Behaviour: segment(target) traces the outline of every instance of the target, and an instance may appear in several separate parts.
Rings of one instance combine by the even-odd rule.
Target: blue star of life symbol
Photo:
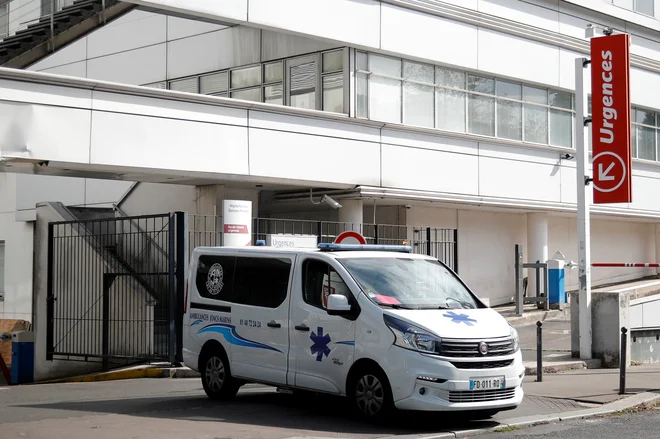
[[[474,323],[478,322],[467,315],[465,314],[456,314],[456,313],[452,311],[447,313],[443,314],[444,317],[452,318],[452,322],[460,324],[460,323],[464,323],[469,326],[473,326],[473,322]]]
[[[311,347],[311,353],[316,355],[316,361],[321,361],[324,354],[327,358],[331,351],[328,346],[331,340],[329,335],[323,333],[323,327],[317,327],[318,335],[313,330],[310,338],[314,343]]]

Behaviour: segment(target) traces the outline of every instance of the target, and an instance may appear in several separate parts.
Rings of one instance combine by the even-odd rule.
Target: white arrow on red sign
[[[604,151],[593,157],[593,163],[594,171],[597,171],[593,183],[596,190],[603,193],[609,193],[618,189],[624,182],[628,173],[625,163],[619,155],[610,151]]]
[[[610,181],[614,180],[615,177],[613,175],[609,175],[609,172],[614,168],[615,164],[614,162],[611,162],[607,169],[603,171],[603,164],[601,163],[598,164],[598,172],[599,176],[598,179],[601,181]]]

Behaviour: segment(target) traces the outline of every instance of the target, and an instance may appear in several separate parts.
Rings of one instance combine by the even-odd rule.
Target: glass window
[[[655,143],[656,131],[655,129],[642,126],[636,126],[637,136],[637,158],[648,160],[656,160],[656,147]]]
[[[251,88],[253,89],[236,90],[231,92],[231,98],[246,100],[251,101],[261,102],[261,88]]]
[[[437,261],[432,260],[401,257],[388,257],[386,258],[341,258],[340,262],[350,273],[367,296],[374,302],[383,306],[399,306],[403,308],[418,309],[475,309],[480,307],[475,298],[451,271]]]
[[[515,140],[522,140],[522,104],[519,102],[515,102],[507,100],[498,99],[497,104],[497,136],[503,138]],[[511,99],[522,100],[522,88],[521,84],[512,83],[498,80],[496,84],[497,91],[497,96]]]
[[[169,89],[176,91],[192,93],[198,93],[198,77],[194,77],[188,78],[178,80],[170,81],[169,85]]]
[[[468,98],[468,131],[473,134],[477,134],[491,136],[495,136],[495,99],[479,95],[470,94]],[[490,78],[486,78],[468,74],[467,83],[469,91],[473,91],[481,93],[494,94],[494,80]]]
[[[226,92],[228,89],[228,72],[224,72],[216,73],[200,77],[200,93],[205,94],[216,94]]]
[[[369,91],[369,110],[371,119],[387,122],[397,123],[401,123],[401,80],[386,78],[372,75],[370,78]],[[401,60],[377,55],[369,54],[369,68],[371,72],[386,75],[397,78],[401,78]]]
[[[404,84],[404,123],[406,124],[433,128],[434,124],[434,88],[430,85],[423,85],[406,81]],[[434,70],[433,66],[405,61],[403,67],[404,71],[403,75],[404,79],[433,84],[434,80]]]
[[[367,75],[362,73],[358,73],[356,77],[356,88],[357,92],[356,101],[356,116],[362,118],[368,118],[368,79]]]
[[[253,66],[245,68],[233,70],[231,72],[231,88],[241,88],[253,86],[257,85],[261,83],[261,66]]]
[[[290,104],[294,107],[312,109],[316,109],[316,89],[317,73],[316,68],[317,64],[316,61],[310,61],[290,66],[289,72],[290,84]]]
[[[549,105],[553,107],[563,108],[569,110],[573,109],[572,102],[573,104],[572,94],[567,92],[560,91],[554,90],[549,90]]]
[[[368,69],[368,58],[366,52],[357,52],[357,61],[356,59],[357,66],[356,66],[358,70],[367,71]]]
[[[277,63],[272,63],[264,65],[264,83],[280,82],[283,81],[283,66],[282,62],[275,62]]]
[[[550,111],[550,144],[552,145],[572,148],[572,112],[552,109]]]
[[[466,116],[466,92],[451,90],[439,86],[436,90],[436,127],[439,129],[461,132],[465,132]],[[457,88],[463,90],[465,89],[465,73],[440,67],[436,67],[435,78],[437,84],[446,87]]]
[[[641,124],[652,126],[656,126],[656,120],[655,113],[653,112],[640,109],[634,109],[634,122]]]
[[[331,72],[335,72],[343,70],[343,62],[344,54],[343,50],[323,53],[322,58],[322,72],[325,73]]]
[[[270,308],[277,308],[286,300],[292,261],[288,259],[239,257],[236,261],[236,270],[233,282],[233,294],[236,303],[247,305]]]
[[[335,73],[323,77],[323,111],[342,113],[344,110],[343,104],[344,102],[343,73]]]
[[[548,143],[548,108],[531,104],[524,104],[524,140],[528,142],[546,144]]]
[[[162,81],[160,82],[159,82],[148,84],[143,85],[144,87],[160,89],[167,89],[167,83],[166,81]]]
[[[343,295],[349,299],[350,304],[353,300],[352,294],[339,274],[327,264],[324,262],[312,259],[308,259],[303,264],[303,297],[305,302],[313,306],[323,309],[327,309],[327,297],[331,294],[339,294]]]
[[[283,105],[283,84],[276,84],[274,85],[264,86],[264,103]]]
[[[653,16],[654,16],[654,0],[635,0],[635,11],[646,15]]]
[[[201,255],[199,259],[196,276],[196,286],[199,293],[202,297],[230,302],[234,300],[233,293],[233,284],[235,264],[235,257],[223,256]]]

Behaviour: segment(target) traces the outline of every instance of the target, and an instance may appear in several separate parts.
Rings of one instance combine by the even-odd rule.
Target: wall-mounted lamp
[[[574,159],[574,155],[573,155],[569,153],[565,153],[560,156],[560,159],[566,160],[570,160]]]
[[[328,195],[323,195],[323,196],[319,202],[315,202],[313,199],[312,194],[312,188],[310,188],[310,199],[313,204],[317,205],[322,203],[326,203],[327,204],[334,209],[338,209],[342,207],[342,205]]]
[[[598,31],[602,32],[602,34],[608,36],[613,34],[613,30],[610,26],[604,26],[594,25],[590,23],[586,27],[585,34],[585,38],[593,38],[598,36]]]

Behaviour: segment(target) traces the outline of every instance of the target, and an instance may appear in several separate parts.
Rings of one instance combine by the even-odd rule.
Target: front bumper
[[[525,369],[523,365],[520,351],[514,354],[512,364],[503,367],[475,369],[460,369],[451,364],[449,360],[427,355],[393,346],[388,352],[386,361],[382,363],[391,385],[395,406],[403,410],[439,411],[505,410],[514,408],[521,404],[524,394],[522,387]],[[503,389],[477,390],[470,390],[470,379],[481,379],[490,377],[504,377],[505,383]],[[496,361],[502,358],[489,358],[485,361]],[[439,381],[428,381],[434,378]]]

